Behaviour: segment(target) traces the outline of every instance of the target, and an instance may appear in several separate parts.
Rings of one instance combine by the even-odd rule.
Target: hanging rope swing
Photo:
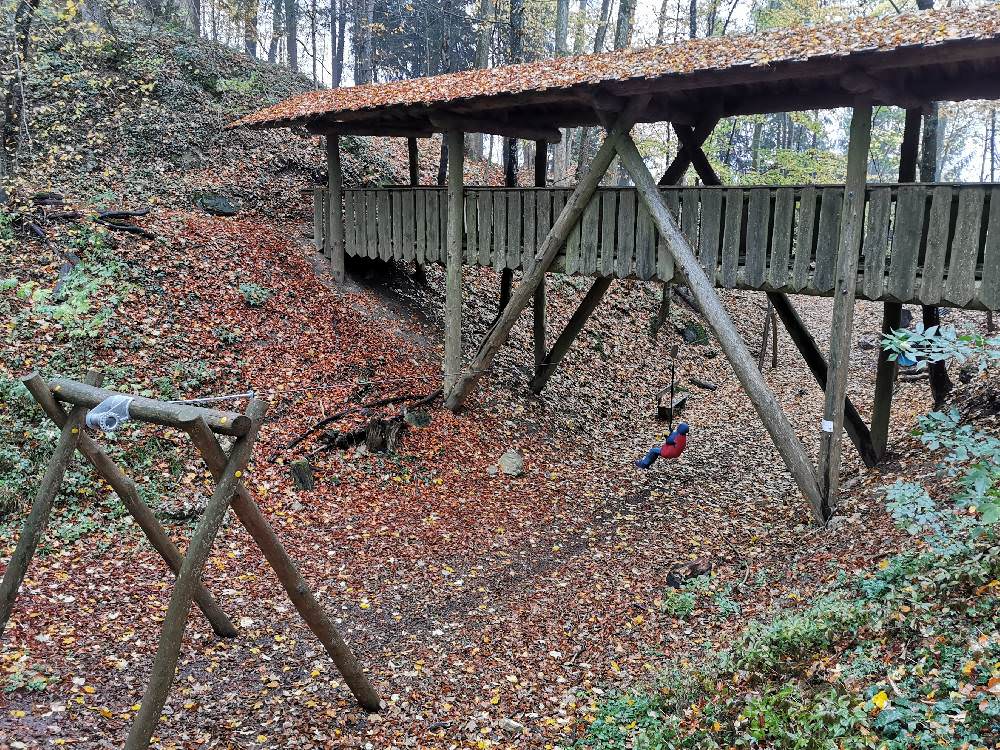
[[[668,432],[665,436],[663,442],[653,445],[646,454],[635,462],[636,467],[643,469],[649,469],[657,458],[676,459],[682,454],[686,447],[687,437],[690,430],[689,425],[684,422],[680,422],[676,429],[672,428],[675,414],[679,410],[674,399],[675,387],[675,362],[678,352],[678,346],[674,345],[671,349],[670,368],[669,406],[663,405],[662,398],[666,391],[661,391],[657,400],[657,418],[668,420]]]

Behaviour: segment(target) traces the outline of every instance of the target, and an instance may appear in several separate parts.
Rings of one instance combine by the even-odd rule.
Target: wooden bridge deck
[[[1000,184],[871,184],[866,189],[864,235],[856,296],[861,299],[985,309],[1000,309]],[[844,185],[819,186],[665,187],[660,190],[709,276],[720,287],[828,296],[833,294]],[[669,251],[633,188],[599,188],[550,270],[575,275],[680,282]],[[388,187],[344,190],[346,255],[444,264],[446,257],[447,211],[445,187]],[[464,255],[466,264],[513,270],[530,270],[537,249],[570,194],[568,189],[466,187]],[[314,190],[316,233],[326,247],[326,189]]]

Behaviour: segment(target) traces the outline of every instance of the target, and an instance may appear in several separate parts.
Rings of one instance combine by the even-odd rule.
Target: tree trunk
[[[611,0],[602,0],[601,8],[594,43],[594,53],[603,52],[610,16]],[[593,128],[586,127],[581,130],[580,144],[578,158],[577,175],[582,174],[589,161],[589,153],[591,149],[591,140],[593,136]]]
[[[492,20],[495,15],[495,7],[494,0],[480,0],[476,45],[475,66],[479,69],[485,69],[489,67],[492,35]],[[470,134],[470,145],[473,158],[480,161],[484,160],[484,135],[480,133]]]
[[[698,5],[697,0],[690,0],[689,11],[689,38],[693,39],[697,38],[698,18]]]
[[[614,48],[617,50],[627,48],[631,44],[636,6],[636,0],[620,0],[614,43]]]
[[[23,84],[24,68],[29,56],[31,26],[40,0],[20,0],[15,11],[11,36],[5,57],[11,61],[13,70],[9,74],[11,79],[7,82],[3,105],[3,121],[0,130],[0,178],[5,178],[12,171],[21,139],[21,133],[25,131],[24,118]]]
[[[346,41],[347,12],[346,5],[347,0],[337,0],[339,3],[336,22],[336,44],[335,53],[333,57],[331,70],[332,80],[332,87],[340,87],[342,83],[344,65]],[[331,25],[331,37],[334,33],[333,28]]]
[[[660,10],[658,16],[658,27],[656,44],[661,45],[665,42],[665,27],[667,16],[669,0],[662,0]]]
[[[258,32],[257,28],[258,22],[258,7],[257,0],[245,0],[244,15],[243,19],[244,25],[244,47],[246,54],[252,58],[257,58]]]
[[[280,41],[284,34],[284,0],[274,0],[272,11],[272,34],[268,49],[267,57],[269,64],[277,64],[279,57],[278,55],[279,51]]]
[[[296,0],[284,0],[285,33],[287,62],[289,69],[294,72],[298,72],[298,64],[297,47],[298,43],[297,34],[298,17]]]
[[[555,56],[565,56],[569,53],[568,45],[569,0],[557,0],[556,9],[554,52]]]

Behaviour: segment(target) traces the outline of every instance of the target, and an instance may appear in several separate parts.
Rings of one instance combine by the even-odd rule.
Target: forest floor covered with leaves
[[[323,417],[384,397],[432,392],[441,378],[443,285],[440,270],[430,269],[428,286],[363,270],[338,288],[306,235],[310,206],[299,190],[321,155],[300,141],[215,135],[213,149],[242,148],[243,158],[181,164],[176,153],[159,164],[153,211],[135,221],[153,237],[114,233],[85,221],[48,226],[45,242],[4,226],[0,305],[3,322],[0,466],[7,512],[0,528],[0,556],[6,559],[56,436],[15,380],[30,370],[81,378],[90,365],[105,373],[107,387],[169,399],[253,391],[271,405],[245,482],[371,676],[387,705],[379,715],[362,712],[241,527],[230,520],[219,535],[204,580],[240,629],[234,640],[219,640],[196,610],[190,618],[175,684],[153,746],[160,748],[547,748],[571,744],[591,728],[607,695],[651,683],[679,657],[697,658],[730,642],[748,619],[771,611],[800,610],[843,572],[874,564],[904,543],[884,509],[882,488],[900,474],[932,472],[926,449],[907,434],[930,404],[926,380],[900,384],[890,442],[894,458],[880,471],[864,470],[847,444],[843,501],[829,529],[810,527],[806,508],[714,340],[681,345],[677,375],[692,433],[683,459],[642,473],[631,464],[664,429],[654,418],[656,393],[669,384],[668,350],[699,318],[679,302],[658,338],[649,329],[660,303],[658,287],[630,282],[616,283],[541,398],[525,391],[531,370],[530,319],[525,315],[463,415],[430,406],[428,423],[407,429],[395,453],[329,449],[316,434],[290,450],[286,446]],[[140,701],[170,592],[170,576],[113,496],[76,461],[17,605],[0,654],[0,748],[119,748]],[[212,486],[181,433],[131,425],[101,441],[139,483],[141,492],[182,547]],[[786,335],[780,336],[777,368],[765,367],[766,376],[807,446],[818,443],[821,394]],[[880,321],[878,306],[860,304],[849,395],[868,417]],[[496,273],[470,269],[465,288],[465,351],[470,354],[496,313]],[[751,348],[757,346],[764,317],[762,294],[726,293],[725,301]],[[560,330],[586,289],[585,279],[550,279],[550,330]],[[667,576],[694,560],[713,566],[702,591],[679,606]],[[190,205],[201,188],[231,191],[244,210],[232,218],[214,217]],[[356,179],[391,173],[401,163],[357,142]],[[832,302],[796,297],[802,315],[819,341],[826,340]],[[315,489],[294,490],[289,465],[307,455],[314,469]],[[327,426],[345,432],[398,406],[349,415]],[[525,458],[520,477],[493,470],[508,448]],[[52,296],[67,249],[79,258],[60,295]],[[105,197],[135,207],[139,198],[109,183]],[[69,199],[91,207],[79,182]],[[691,377],[714,382],[714,392],[693,385]]]

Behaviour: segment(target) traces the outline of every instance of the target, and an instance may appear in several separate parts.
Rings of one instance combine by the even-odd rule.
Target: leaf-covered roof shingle
[[[379,110],[424,105],[432,107],[452,106],[478,99],[586,89],[594,85],[656,79],[681,88],[698,74],[715,73],[719,82],[741,71],[765,72],[771,68],[824,58],[888,56],[917,47],[928,47],[928,57],[943,45],[1000,39],[1000,5],[993,4],[977,8],[946,9],[877,18],[868,17],[826,26],[788,28],[756,35],[738,35],[691,40],[664,46],[549,59],[531,63],[361,86],[319,90],[299,95],[244,117],[233,126],[277,127],[305,123],[321,116],[337,121],[339,114],[370,112],[375,120]]]

